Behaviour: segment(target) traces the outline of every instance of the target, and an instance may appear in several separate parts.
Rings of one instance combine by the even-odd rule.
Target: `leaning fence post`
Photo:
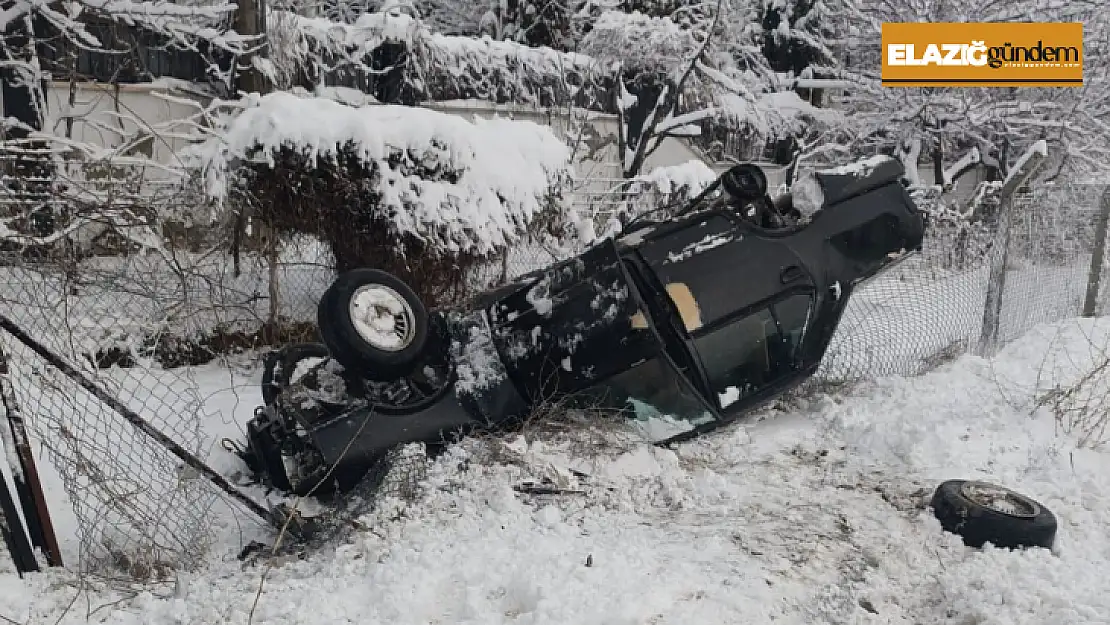
[[[1013,219],[1012,210],[1014,193],[1031,178],[1045,161],[1047,154],[1047,143],[1042,140],[1031,146],[1007,177],[1000,192],[1000,204],[998,210],[998,223],[994,249],[991,258],[990,272],[978,351],[981,356],[991,352],[997,344],[999,336],[1007,266],[1009,259],[1010,233]]]
[[[1102,267],[1104,262],[1108,225],[1110,225],[1110,187],[1107,187],[1100,197],[1100,210],[1096,222],[1094,238],[1094,246],[1088,276],[1087,287],[1082,312],[1082,317],[1093,317],[1096,311],[1101,279]]]

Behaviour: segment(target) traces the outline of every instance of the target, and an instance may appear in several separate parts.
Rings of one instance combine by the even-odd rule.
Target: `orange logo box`
[[[882,23],[882,85],[893,87],[953,86],[974,87],[1083,86],[1083,23],[952,23]]]

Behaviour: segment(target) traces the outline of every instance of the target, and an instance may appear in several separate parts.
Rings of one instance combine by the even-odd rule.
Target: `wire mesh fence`
[[[1099,185],[1047,185],[1017,196],[1008,207],[1012,220],[1007,237],[994,223],[932,223],[921,252],[858,288],[851,300],[816,379],[822,383],[890,375],[918,375],[967,352],[990,354],[989,333],[988,292],[1000,274],[1003,278],[995,335],[997,344],[1009,342],[1038,324],[1076,317],[1082,312],[1096,247],[1106,244],[1096,238],[1096,225],[1105,188]],[[1103,302],[1104,287],[1095,293],[1094,303]],[[992,273],[992,265],[1003,265],[1005,271]]]
[[[188,369],[172,368],[174,339],[229,321],[224,303],[234,303],[239,292],[233,280],[223,280],[220,260],[203,252],[204,240],[177,250],[164,241],[162,224],[147,208],[180,209],[179,214],[199,205],[198,195],[187,181],[152,183],[116,175],[89,180],[83,173],[52,162],[55,153],[23,149],[16,160],[32,161],[54,174],[41,180],[8,173],[0,181],[0,311],[43,349],[86,376],[190,452],[202,453],[208,441],[202,427],[203,399]],[[217,498],[214,488],[186,470],[174,456],[26,344],[5,333],[0,342],[11,363],[10,380],[15,397],[43,458],[43,479],[59,504],[63,493],[70,506],[52,506],[66,563],[87,572],[97,571],[137,579],[161,578],[175,569],[199,564],[210,541],[209,514]]]

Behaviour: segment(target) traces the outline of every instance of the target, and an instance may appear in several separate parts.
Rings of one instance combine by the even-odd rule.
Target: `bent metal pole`
[[[33,545],[45,551],[49,566],[62,567],[63,563],[60,548],[49,512],[20,407],[16,400],[9,377],[10,372],[8,357],[0,345],[0,407],[4,412],[10,428],[6,430],[0,425],[0,435],[5,447],[10,447],[14,452],[19,465],[11,467],[13,482],[23,510],[28,532]]]
[[[85,375],[23,331],[20,327],[4,315],[0,315],[0,327],[37,354],[68,377],[72,379],[123,417],[135,427],[152,438],[191,468],[204,476],[215,485],[267,523],[281,528],[284,524],[282,520],[277,519],[263,506],[230,484],[225,477],[210,467],[202,460],[178,444]]]

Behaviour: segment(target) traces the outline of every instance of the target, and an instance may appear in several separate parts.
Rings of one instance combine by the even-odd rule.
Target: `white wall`
[[[114,86],[94,83],[78,83],[72,87],[66,82],[53,82],[48,90],[44,130],[60,137],[105,148],[117,148],[133,143],[142,137],[149,137],[139,145],[137,151],[159,163],[172,166],[176,161],[175,153],[187,144],[183,137],[187,130],[184,121],[199,110],[195,97],[188,92],[173,86],[174,82],[166,81],[161,83]],[[172,177],[171,173],[152,166],[148,172],[151,177],[166,178]],[[67,127],[67,119],[72,119],[72,127]]]

